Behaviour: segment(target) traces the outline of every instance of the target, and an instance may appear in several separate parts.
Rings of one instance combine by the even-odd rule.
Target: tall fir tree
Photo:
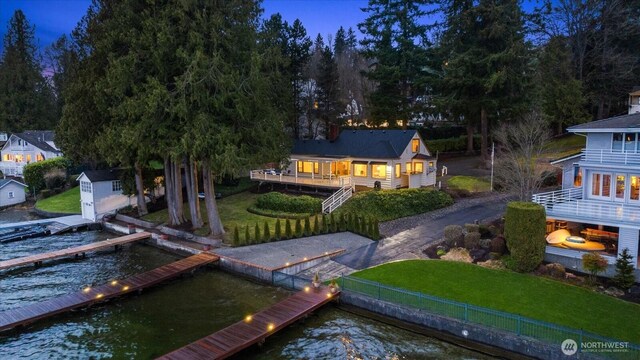
[[[334,125],[339,125],[342,123],[338,119],[339,112],[342,107],[340,103],[340,93],[337,63],[335,58],[329,46],[325,46],[321,53],[321,58],[319,64],[317,83],[318,112],[320,118],[324,123],[325,132],[328,134],[330,127]]]

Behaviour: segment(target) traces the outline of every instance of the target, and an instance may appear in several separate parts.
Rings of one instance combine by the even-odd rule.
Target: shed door
[[[83,202],[82,205],[82,217],[86,219],[93,220],[95,221],[94,211],[93,206],[93,204],[89,202]]]

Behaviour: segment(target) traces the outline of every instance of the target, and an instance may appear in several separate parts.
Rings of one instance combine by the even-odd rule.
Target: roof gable
[[[292,155],[310,155],[330,157],[344,157],[375,158],[399,158],[403,152],[409,145],[412,138],[417,134],[417,130],[343,130],[335,141],[323,140],[296,140],[292,150]]]
[[[61,151],[56,149],[46,142],[48,141],[52,142],[54,141],[55,133],[52,131],[35,131],[31,130],[29,131],[25,131],[21,133],[12,133],[9,139],[10,141],[12,136],[21,139],[34,146],[44,151],[56,153],[61,153]],[[3,148],[8,146],[12,142],[8,141]]]
[[[0,179],[0,189],[1,189],[11,183],[15,183],[21,186],[26,188],[27,186],[27,185],[18,181],[11,179]]]
[[[120,169],[108,169],[104,170],[88,170],[83,172],[75,181],[79,181],[83,176],[87,178],[91,183],[106,181],[111,181],[120,180],[120,175],[123,171]]]

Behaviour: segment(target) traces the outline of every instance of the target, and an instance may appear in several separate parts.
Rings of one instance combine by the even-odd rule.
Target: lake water
[[[183,346],[233,323],[290,295],[288,291],[256,283],[213,269],[202,269],[193,276],[184,277],[145,291],[141,294],[114,300],[108,303],[88,309],[69,313],[38,322],[22,329],[0,334],[0,359],[87,359],[91,358],[136,359],[151,359]],[[239,359],[485,359],[483,355],[437,340],[345,312],[330,306],[270,338],[262,347],[255,347],[240,354]],[[27,267],[0,272],[0,311],[10,309],[82,289],[88,285],[101,284],[155,268],[179,259],[175,255],[141,244],[133,244],[117,252],[111,250],[89,255],[84,259],[49,262],[38,268]],[[0,260],[8,259],[102,240],[116,236],[110,233],[91,231],[33,239],[0,245]]]

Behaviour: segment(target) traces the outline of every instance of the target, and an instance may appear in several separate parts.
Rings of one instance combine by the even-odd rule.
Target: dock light
[[[88,293],[91,289],[91,287],[86,287],[81,291],[84,293]]]
[[[330,253],[326,252],[323,254],[327,255]]]
[[[285,266],[290,266],[290,264],[291,263],[287,262],[286,261]]]
[[[245,320],[244,318],[245,322],[247,322],[248,323],[252,321],[252,315],[246,315]]]
[[[309,286],[305,286],[304,289],[304,291],[308,293],[310,291],[310,287]]]
[[[272,323],[270,323],[269,325],[268,323],[267,330],[269,331],[273,331],[275,327],[276,326]]]
[[[332,296],[332,294],[331,293],[327,293],[327,298],[331,298]]]
[[[129,290],[129,286],[127,285],[125,286],[124,286],[122,290],[125,291]]]
[[[306,261],[309,259],[306,257],[304,257],[303,260]]]
[[[99,299],[103,297],[105,295],[101,293],[100,293],[96,295],[96,299]]]
[[[113,286],[117,285],[119,283],[115,280],[114,280],[109,283]]]

